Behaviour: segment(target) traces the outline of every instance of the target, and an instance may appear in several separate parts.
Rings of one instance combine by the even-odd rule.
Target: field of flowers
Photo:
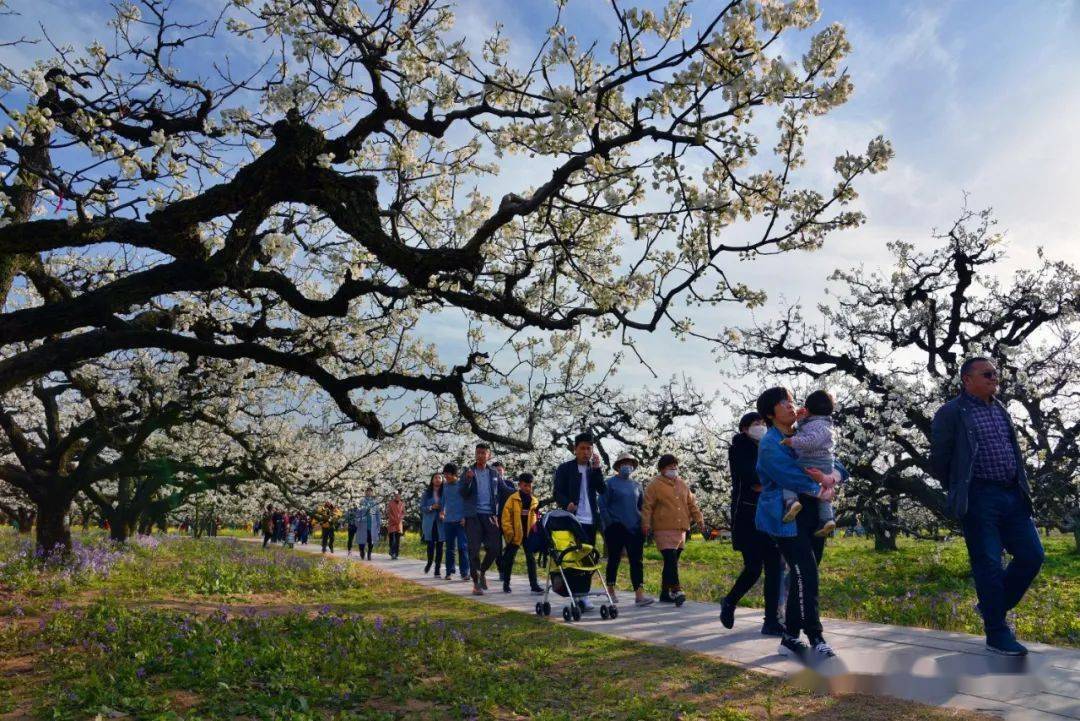
[[[101,538],[83,538],[71,558],[39,559],[10,534],[0,534],[0,719],[538,719],[681,719],[685,721],[742,721],[748,719],[956,719],[956,713],[856,696],[820,697],[775,679],[737,669],[704,657],[595,635],[526,615],[502,611],[406,583],[368,567],[217,539],[143,540],[120,550]]]

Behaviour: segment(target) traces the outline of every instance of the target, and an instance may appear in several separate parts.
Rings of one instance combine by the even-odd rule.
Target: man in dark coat
[[[595,545],[596,526],[600,519],[597,503],[597,495],[605,490],[606,485],[599,455],[594,449],[594,437],[589,433],[579,433],[574,440],[574,450],[575,458],[558,466],[554,478],[554,494],[556,506],[575,514],[583,529],[591,545]]]
[[[948,494],[947,511],[962,523],[989,651],[1010,656],[1025,656],[1028,650],[1017,641],[1006,621],[1006,614],[1019,603],[1042,567],[1044,552],[1032,516],[1031,494],[1015,430],[1006,408],[997,397],[999,373],[989,358],[976,357],[965,361],[960,370],[963,392],[938,410],[932,421],[930,462],[934,476]],[[1002,567],[1002,550],[1013,556],[1007,567]]]

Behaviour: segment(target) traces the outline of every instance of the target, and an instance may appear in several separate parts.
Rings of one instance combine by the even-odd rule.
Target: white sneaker
[[[595,607],[589,598],[590,597],[585,597],[582,599],[585,612],[588,611],[594,610]]]
[[[814,652],[819,656],[823,658],[832,658],[836,657],[836,654],[832,648],[822,639],[815,643],[812,647]]]

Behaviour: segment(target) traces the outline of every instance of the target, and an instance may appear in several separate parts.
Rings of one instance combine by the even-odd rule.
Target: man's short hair
[[[494,460],[490,465],[493,467],[499,467],[501,468],[505,467],[502,461],[498,460]]]
[[[773,426],[773,421],[771,416],[777,404],[791,397],[790,391],[784,387],[772,387],[761,393],[757,399],[756,404],[756,409],[768,426]]]
[[[961,378],[970,375],[971,371],[975,364],[982,362],[993,363],[990,358],[983,356],[976,356],[966,359],[961,365],[959,373]]]
[[[442,473],[445,474],[458,475],[458,466],[454,463],[448,463],[443,466]]]
[[[835,410],[835,402],[833,397],[827,390],[818,390],[811,393],[806,397],[804,404],[808,412],[815,416],[829,416],[833,414]]]
[[[523,472],[517,477],[517,481],[519,484],[526,483],[531,484],[534,482],[534,478],[533,474],[527,472]]]
[[[576,435],[574,439],[574,447],[576,448],[579,444],[584,443],[594,444],[595,440],[593,434],[589,432],[583,432]]]
[[[478,442],[475,446],[475,450],[491,450],[490,445],[486,442]]]

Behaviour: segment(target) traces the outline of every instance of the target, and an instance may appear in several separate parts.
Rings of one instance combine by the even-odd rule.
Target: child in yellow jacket
[[[518,548],[522,547],[525,539],[536,522],[538,513],[538,501],[532,494],[533,475],[528,473],[523,473],[518,476],[518,491],[508,497],[504,506],[501,517],[501,527],[505,542],[503,553],[499,563],[500,573],[502,577],[504,593],[511,593],[510,576]],[[525,557],[531,589],[533,593],[544,593],[537,583],[537,572],[534,554],[526,548]]]

